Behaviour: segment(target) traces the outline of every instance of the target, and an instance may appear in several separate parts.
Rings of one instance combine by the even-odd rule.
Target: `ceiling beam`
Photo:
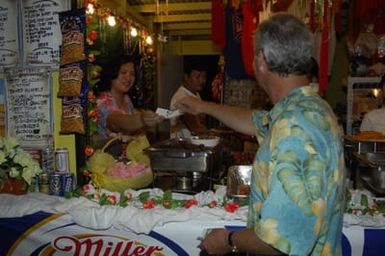
[[[154,21],[155,23],[166,22],[182,22],[201,21],[210,21],[211,19],[211,14],[185,14],[183,15],[158,15],[154,17]]]
[[[211,1],[205,1],[207,2],[191,3],[176,3],[162,4],[158,7],[163,11],[161,12],[188,11],[198,11],[211,10]],[[131,7],[140,13],[155,13],[161,10],[157,10],[157,5],[155,4],[146,4],[144,5],[132,5]]]
[[[192,29],[190,30],[197,29],[211,29],[211,23],[209,22],[192,22],[188,23],[172,23],[164,24],[163,27],[164,30],[185,30]]]
[[[170,30],[168,34],[169,36],[190,35],[211,35],[212,32],[211,29],[205,29],[193,30],[189,30],[183,29],[185,30]]]

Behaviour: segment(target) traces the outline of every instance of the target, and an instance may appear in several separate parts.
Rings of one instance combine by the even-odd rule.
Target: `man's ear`
[[[262,52],[258,52],[260,53],[258,54],[256,60],[257,64],[256,62],[256,67],[259,71],[260,72],[266,72],[268,69],[264,56]]]

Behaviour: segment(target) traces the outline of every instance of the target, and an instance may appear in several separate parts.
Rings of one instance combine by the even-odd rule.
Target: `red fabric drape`
[[[320,56],[319,82],[319,89],[321,94],[322,94],[327,90],[328,84],[328,67],[329,57],[328,59],[329,53],[329,13],[328,0],[324,0],[324,10],[323,25],[321,37]]]
[[[311,32],[313,32],[314,34],[315,28],[315,0],[310,0],[310,28]]]
[[[254,42],[253,38],[254,32],[257,27],[259,23],[259,11],[262,11],[263,6],[261,5],[263,4],[261,0],[251,1],[250,0],[241,4],[243,18],[243,22],[241,38],[241,46],[242,58],[246,74],[254,77],[253,63],[254,57]]]
[[[226,42],[226,33],[225,14],[225,10],[224,5],[222,0],[213,0],[212,3],[212,7],[211,11],[212,13],[212,18],[211,22],[212,26],[211,31],[212,29],[212,39],[213,43],[219,46],[222,50],[225,48]]]

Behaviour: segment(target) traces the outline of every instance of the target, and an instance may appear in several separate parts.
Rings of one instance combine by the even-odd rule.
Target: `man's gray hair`
[[[255,53],[256,55],[261,51],[270,70],[284,76],[291,74],[300,75],[304,75],[309,73],[311,65],[312,41],[312,36],[307,26],[299,19],[291,14],[283,13],[276,13],[267,20],[260,24],[255,34]]]

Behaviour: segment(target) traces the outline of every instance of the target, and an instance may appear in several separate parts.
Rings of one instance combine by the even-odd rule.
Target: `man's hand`
[[[186,112],[195,115],[203,112],[205,102],[195,97],[191,96],[187,96],[176,102],[175,106],[178,109],[182,112]]]
[[[229,231],[225,229],[215,229],[208,233],[201,243],[199,247],[206,252],[211,255],[224,255],[231,252],[231,248],[228,244],[227,238],[228,238]]]

